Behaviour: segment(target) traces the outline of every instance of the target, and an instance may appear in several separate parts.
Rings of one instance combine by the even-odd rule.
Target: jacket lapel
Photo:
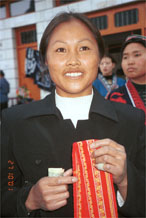
[[[113,120],[117,122],[118,122],[118,117],[112,102],[108,100],[104,99],[103,95],[102,97],[94,88],[94,93],[95,93],[93,97],[93,100],[91,106],[90,113],[97,113],[103,116]]]

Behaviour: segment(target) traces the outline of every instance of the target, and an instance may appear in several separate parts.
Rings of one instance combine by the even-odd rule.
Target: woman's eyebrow
[[[91,40],[87,38],[83,39],[82,39],[77,42],[80,43],[81,43],[85,41],[89,41],[90,43],[94,44],[93,40]],[[52,43],[53,45],[57,43],[62,43],[67,44],[67,42],[61,40],[57,40]]]
[[[94,44],[93,40],[92,40],[88,38],[84,38],[84,39],[79,40],[79,42],[89,41],[90,43]]]
[[[53,45],[57,43],[61,43],[68,44],[64,41],[61,40],[57,40],[52,43]]]

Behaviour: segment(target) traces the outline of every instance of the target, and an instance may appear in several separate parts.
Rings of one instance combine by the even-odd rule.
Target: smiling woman
[[[49,41],[48,46],[46,58],[46,63],[48,66],[51,78],[56,85],[56,91],[60,96],[69,97],[76,97],[88,95],[92,93],[92,81],[96,78],[99,60],[99,55],[98,46],[95,39],[93,35],[83,23],[75,19],[74,19],[69,22],[62,23],[54,30]],[[80,29],[80,31],[77,30]]]
[[[78,15],[60,15],[60,19],[55,22],[53,21],[49,24],[45,31],[41,41],[40,48],[43,60],[48,67],[51,77],[53,81],[56,85],[56,92],[60,95],[66,97],[76,97],[91,94],[92,90],[92,81],[94,81],[97,75],[97,71],[100,58],[103,54],[104,48],[103,44],[102,39],[99,32],[92,26],[86,17]]]

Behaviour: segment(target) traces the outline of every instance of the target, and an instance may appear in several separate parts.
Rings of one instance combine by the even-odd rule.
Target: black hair
[[[0,74],[1,76],[5,76],[4,72],[2,71],[4,70],[0,70]]]
[[[110,58],[112,61],[112,63],[116,64],[116,61],[114,57],[109,53],[105,53],[103,56],[103,58],[106,57]]]
[[[123,52],[126,46],[131,43],[139,43],[143,45],[145,48],[146,46],[146,36],[139,35],[135,34],[128,36],[124,42],[121,48],[121,54],[123,54]]]

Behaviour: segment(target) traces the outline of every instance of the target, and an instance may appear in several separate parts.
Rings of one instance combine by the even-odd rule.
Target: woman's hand
[[[32,188],[25,203],[25,205],[28,211],[39,209],[51,211],[55,210],[64,206],[67,204],[67,200],[69,197],[68,184],[72,184],[77,181],[77,178],[72,176],[72,169],[68,169],[64,174],[64,176],[58,177],[44,177],[39,180]]]
[[[126,154],[124,146],[121,145],[110,139],[101,139],[103,140],[98,140],[93,143],[92,143],[90,147],[94,150],[91,156],[93,158],[95,158],[95,165],[99,170],[103,170],[112,174],[113,176],[113,182],[117,185],[120,192],[123,198],[126,199],[127,191],[127,169]]]

